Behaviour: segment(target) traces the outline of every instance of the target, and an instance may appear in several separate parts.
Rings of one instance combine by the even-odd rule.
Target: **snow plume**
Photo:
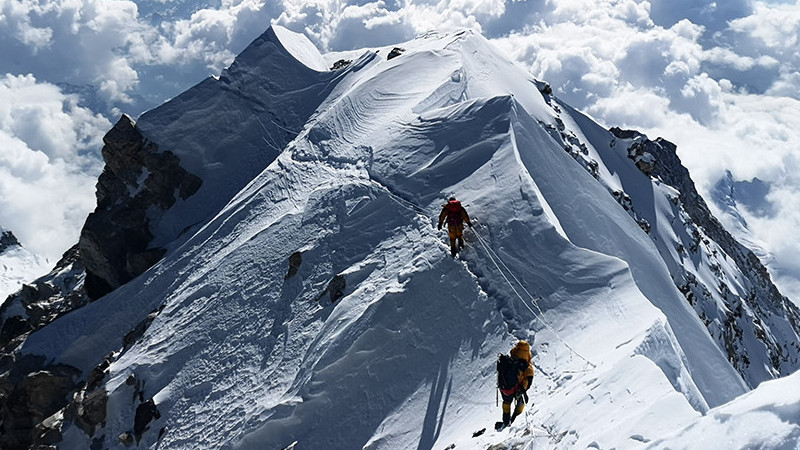
[[[63,94],[56,86],[36,81],[33,76],[6,76],[0,79],[0,153],[0,222],[13,231],[27,248],[55,260],[69,247],[75,244],[80,227],[95,203],[93,187],[103,165],[94,149],[102,145],[100,139],[110,125],[104,118],[78,105],[78,96]]]

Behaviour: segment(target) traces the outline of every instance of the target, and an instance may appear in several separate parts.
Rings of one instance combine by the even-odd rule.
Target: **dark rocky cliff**
[[[320,73],[308,68],[288,53],[272,30],[268,30],[254,41],[220,77],[210,77],[168,102],[142,115],[138,124],[125,114],[103,138],[104,170],[97,182],[97,205],[84,224],[78,243],[64,255],[53,271],[14,294],[0,310],[0,448],[11,449],[50,445],[60,438],[61,423],[74,422],[89,436],[105,416],[104,391],[98,387],[108,365],[111,355],[87,377],[74,368],[50,365],[44,358],[19,352],[27,337],[62,316],[100,298],[146,271],[165,256],[165,246],[224,206],[228,200],[275,159],[283,147],[293,139],[345,71]],[[132,346],[159,312],[155,310],[144,321],[132,320],[119,350]],[[174,229],[158,229],[171,213]],[[209,138],[209,131],[213,136],[226,135],[220,142]],[[213,114],[222,108],[230,112],[225,116]]]
[[[184,200],[196,192],[202,183],[201,179],[182,168],[177,157],[169,151],[160,151],[156,144],[145,139],[128,116],[124,115],[105,136],[102,152],[106,165],[97,183],[97,206],[95,211],[89,215],[83,228],[78,245],[80,258],[86,269],[86,291],[90,298],[96,299],[127,282],[145,271],[163,257],[165,249],[150,246],[153,236],[150,229],[150,223],[153,217],[173,206],[178,199]]]
[[[176,155],[158,149],[157,145],[145,139],[128,116],[123,116],[105,136],[102,152],[106,165],[97,183],[97,208],[87,219],[80,236],[79,243],[65,253],[51,273],[27,285],[8,299],[0,309],[0,419],[2,423],[0,446],[5,449],[23,449],[38,445],[52,444],[60,438],[59,427],[62,420],[51,417],[69,405],[69,418],[82,426],[89,433],[105,414],[104,393],[89,385],[93,378],[83,381],[79,370],[62,364],[52,365],[43,358],[16,353],[29,334],[45,326],[63,315],[99,298],[144,272],[163,257],[166,250],[150,246],[153,236],[150,230],[151,220],[180,200],[185,200],[199,189],[202,180],[183,169]],[[1,243],[11,245],[17,240],[4,234]],[[100,368],[94,378],[103,377],[104,369]],[[142,325],[130,324],[133,331]]]

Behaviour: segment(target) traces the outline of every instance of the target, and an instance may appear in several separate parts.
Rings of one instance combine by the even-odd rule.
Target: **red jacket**
[[[457,226],[465,222],[472,227],[470,219],[466,211],[458,200],[450,200],[448,203],[442,206],[442,211],[439,217],[438,225],[440,228],[446,218],[449,226]]]

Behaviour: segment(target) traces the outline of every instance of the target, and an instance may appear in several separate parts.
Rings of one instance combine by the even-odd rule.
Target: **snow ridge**
[[[103,421],[89,425],[57,421],[65,448],[124,448],[128,438],[148,448],[366,448],[370,449],[461,448],[540,444],[547,448],[629,448],[645,444],[687,446],[675,430],[710,430],[702,414],[722,417],[748,389],[670,277],[670,266],[655,242],[609,191],[638,192],[641,215],[655,225],[668,189],[645,175],[622,153],[612,150],[612,134],[560,104],[534,79],[500,55],[476,32],[430,33],[401,45],[406,51],[391,60],[371,51],[336,72],[310,70],[308,48],[278,29],[259,38],[218,80],[210,79],[138,120],[144,134],[180,157],[185,168],[205,180],[200,191],[163,215],[153,235],[170,249],[163,260],[142,275],[103,297],[29,335],[20,352],[71,366],[95,381],[86,385],[81,398],[104,398]],[[496,421],[494,362],[498,353],[507,351],[517,338],[531,341],[536,369],[527,416],[502,433],[474,433]],[[459,258],[450,258],[442,234],[433,226],[444,198],[456,194],[476,221]],[[798,443],[798,426],[773,427],[783,443]],[[283,145],[265,157],[273,131],[283,130]],[[157,409],[144,427],[135,425],[149,404]],[[568,144],[585,151],[586,164],[578,164]],[[783,408],[774,408],[774,418],[789,417]],[[738,400],[755,412],[757,402]]]

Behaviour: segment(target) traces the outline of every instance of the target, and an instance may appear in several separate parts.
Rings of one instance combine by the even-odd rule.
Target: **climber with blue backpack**
[[[509,354],[500,354],[497,361],[498,387],[503,401],[502,406],[502,421],[495,423],[495,429],[499,431],[510,425],[523,411],[528,399],[527,390],[531,387],[534,374],[530,344],[524,340],[519,340]],[[513,416],[511,412],[511,402],[516,402]]]
[[[447,204],[442,205],[442,210],[440,214],[437,229],[441,230],[443,224],[446,219],[448,226],[448,231],[450,242],[451,252],[451,256],[455,257],[459,250],[464,247],[463,232],[464,221],[471,229],[472,225],[469,216],[459,201],[454,197],[450,197]]]

